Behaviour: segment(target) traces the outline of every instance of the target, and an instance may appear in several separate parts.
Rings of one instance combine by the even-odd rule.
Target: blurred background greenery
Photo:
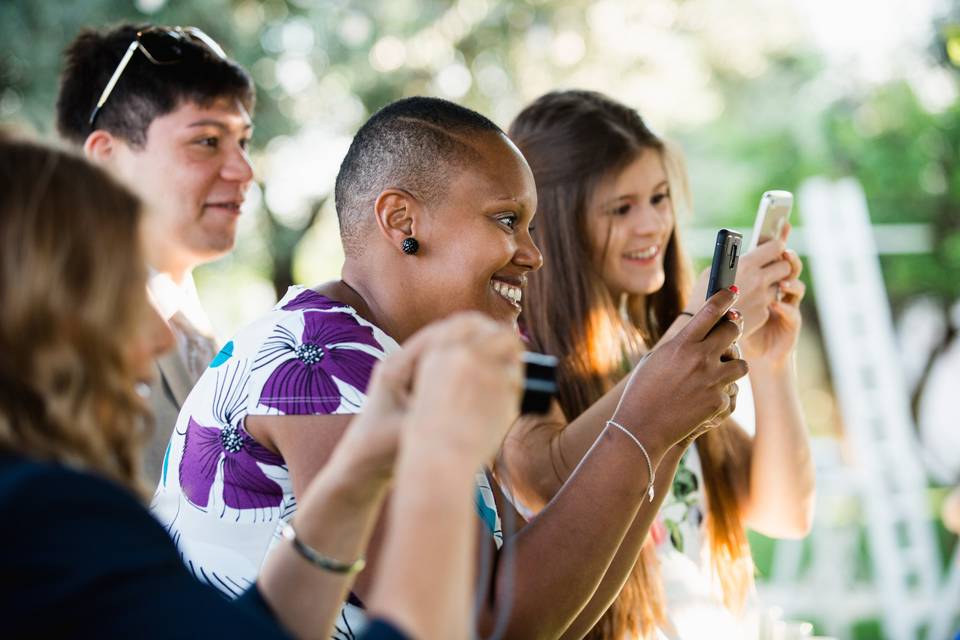
[[[330,194],[335,174],[353,132],[370,113],[396,97],[418,94],[438,95],[472,106],[505,127],[523,105],[549,89],[576,87],[598,89],[637,107],[654,128],[679,141],[687,154],[696,204],[692,227],[750,226],[759,194],[771,187],[795,191],[810,176],[854,176],[863,184],[873,222],[921,224],[923,251],[882,255],[883,273],[896,320],[917,304],[927,311],[922,339],[906,337],[911,360],[910,391],[916,416],[929,377],[939,359],[955,345],[960,287],[960,116],[957,64],[960,60],[960,5],[954,1],[869,2],[864,0],[516,0],[511,2],[414,0],[203,0],[85,0],[78,2],[3,1],[0,10],[0,121],[50,137],[62,48],[81,28],[128,21],[200,26],[253,74],[259,91],[253,152],[258,179],[245,208],[237,251],[196,273],[201,294],[222,339],[264,310],[293,282],[312,284],[338,276],[342,256]],[[815,286],[808,297],[800,358],[804,404],[814,435],[838,437],[843,424],[831,389],[814,307]],[[761,574],[770,544],[755,540]],[[942,553],[947,558],[956,540],[941,529]],[[940,493],[932,491],[931,517],[935,521]]]

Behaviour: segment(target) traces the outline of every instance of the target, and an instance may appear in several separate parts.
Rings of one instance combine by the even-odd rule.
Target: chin
[[[655,294],[664,287],[665,281],[664,277],[646,279],[642,282],[632,282],[623,288],[628,294],[636,296],[645,296]]]
[[[208,260],[217,259],[232,251],[235,246],[236,241],[236,237],[235,233],[231,232],[216,236],[208,237],[205,248],[205,252]]]

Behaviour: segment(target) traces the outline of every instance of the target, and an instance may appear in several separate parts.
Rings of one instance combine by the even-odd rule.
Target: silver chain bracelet
[[[366,563],[365,558],[361,556],[351,563],[345,563],[328,557],[320,553],[299,539],[291,523],[286,522],[281,530],[281,536],[286,540],[290,541],[299,555],[315,566],[334,573],[350,575],[356,574],[364,569]]]
[[[611,419],[606,422],[606,426],[612,426],[620,430],[630,438],[642,452],[648,468],[649,478],[649,483],[647,488],[647,492],[650,502],[653,502],[655,495],[654,489],[655,479],[655,474],[651,460],[645,448],[635,435],[622,425]]]

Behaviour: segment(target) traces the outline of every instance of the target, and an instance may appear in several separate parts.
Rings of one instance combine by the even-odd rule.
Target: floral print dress
[[[709,549],[705,542],[703,522],[706,512],[706,503],[701,465],[696,446],[691,446],[681,459],[669,493],[665,498],[651,531],[660,564],[660,573],[664,588],[667,623],[658,636],[659,639],[686,640],[706,637],[731,640],[743,638],[740,623],[725,606],[719,583],[713,579]]]
[[[374,364],[400,347],[392,338],[362,318],[353,309],[300,286],[292,287],[270,312],[240,331],[214,358],[183,405],[163,461],[161,479],[151,508],[175,542],[185,563],[196,578],[235,598],[254,582],[267,552],[280,541],[280,529],[293,515],[297,506],[288,469],[282,458],[261,445],[245,431],[244,421],[247,415],[315,415],[360,413]],[[499,547],[502,542],[499,517],[486,474],[478,471],[476,507]],[[350,639],[366,624],[361,603],[352,595],[341,611],[333,638]]]

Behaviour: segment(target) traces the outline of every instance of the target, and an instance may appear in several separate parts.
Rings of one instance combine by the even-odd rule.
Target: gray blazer
[[[163,462],[168,444],[184,401],[196,382],[189,373],[187,367],[178,350],[173,350],[155,361],[156,368],[151,390],[150,401],[154,422],[153,429],[149,436],[144,455],[144,470],[147,481],[151,486],[156,486],[162,478]]]

